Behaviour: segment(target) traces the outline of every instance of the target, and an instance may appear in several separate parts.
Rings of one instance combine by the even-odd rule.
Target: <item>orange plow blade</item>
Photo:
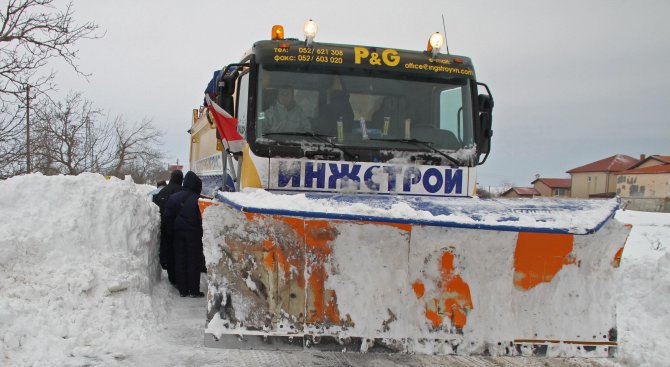
[[[342,215],[309,209],[317,205],[305,205],[307,211],[262,207],[254,208],[235,201],[239,193],[219,199],[218,203],[207,208],[204,215],[205,243],[209,282],[206,345],[233,348],[268,349],[306,349],[449,354],[577,356],[612,356],[617,349],[615,299],[618,260],[630,228],[610,218],[615,206],[584,209],[606,214],[589,230],[522,225],[539,216],[522,214],[515,225],[487,220],[474,225],[462,216],[430,221],[372,215]],[[490,205],[471,199],[479,205]]]

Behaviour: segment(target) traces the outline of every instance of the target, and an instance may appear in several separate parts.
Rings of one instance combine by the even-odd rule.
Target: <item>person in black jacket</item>
[[[202,238],[203,234],[201,213],[199,209],[198,202],[202,188],[202,183],[199,177],[189,170],[184,177],[183,190],[170,196],[167,203],[163,220],[166,224],[168,236],[173,240],[175,275],[177,286],[182,297],[204,297],[204,293],[199,291],[200,273],[202,268],[203,250]]]
[[[169,280],[172,285],[176,284],[174,272],[174,262],[173,247],[171,241],[166,235],[167,231],[164,220],[161,220],[161,230],[159,256],[161,267],[167,271]],[[174,170],[171,174],[169,184],[153,197],[153,202],[160,207],[159,208],[162,219],[163,218],[167,201],[171,195],[182,190],[183,174],[181,170]]]

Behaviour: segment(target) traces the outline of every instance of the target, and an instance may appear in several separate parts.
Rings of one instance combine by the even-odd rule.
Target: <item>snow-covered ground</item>
[[[633,227],[625,248],[621,265],[623,272],[617,301],[618,313],[618,327],[620,347],[620,362],[627,366],[670,366],[670,303],[670,214],[627,211],[618,211],[616,218],[625,223],[633,224]]]
[[[335,353],[302,353],[221,350],[204,348],[205,299],[180,298],[161,273],[157,261],[159,214],[146,193],[153,188],[118,179],[107,180],[96,174],[50,177],[35,174],[13,178],[0,182],[0,325],[0,366],[162,366],[185,365],[435,365],[450,363],[454,365],[537,364],[547,362],[571,366],[579,361],[474,358],[468,357],[422,356]],[[620,351],[617,359],[592,362],[599,365],[652,366],[670,365],[670,279],[670,214],[647,213],[626,211],[617,213],[617,219],[634,225],[623,255],[621,283],[618,296],[618,323]]]

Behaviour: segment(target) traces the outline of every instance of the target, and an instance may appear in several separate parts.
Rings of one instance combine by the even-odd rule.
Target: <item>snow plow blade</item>
[[[502,200],[345,195],[279,195],[260,190],[237,193],[220,193],[204,212],[204,242],[209,282],[206,345],[230,348],[267,349],[305,349],[450,354],[573,356],[607,357],[615,355],[617,347],[615,300],[619,262],[630,227],[612,219],[618,204],[614,201],[524,199]]]

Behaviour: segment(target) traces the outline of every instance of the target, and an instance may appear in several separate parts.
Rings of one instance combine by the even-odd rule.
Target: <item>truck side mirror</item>
[[[476,133],[477,151],[480,156],[484,153],[485,157],[478,164],[484,163],[490,151],[491,143],[491,138],[493,134],[492,129],[492,112],[494,104],[493,99],[490,93],[488,86],[482,83],[478,83],[478,85],[482,85],[486,88],[487,94],[479,94],[477,99],[478,105],[478,124]]]
[[[478,95],[478,100],[480,112],[487,111],[490,113],[492,111],[494,103],[492,99],[489,95],[483,94]]]
[[[235,91],[236,80],[239,76],[239,72],[236,70],[230,70],[222,77],[223,84],[222,89],[223,89],[221,94],[226,95],[233,95]]]
[[[218,81],[217,96],[217,103],[232,116],[235,116],[234,105],[234,98],[236,82],[240,74],[237,67],[233,65],[229,65],[224,69],[223,74]]]
[[[235,116],[235,110],[234,98],[236,82],[240,74],[236,65],[229,65],[224,68],[222,75],[217,82],[217,90],[216,103],[232,116]],[[217,139],[221,139],[221,137],[217,128],[216,133]]]

